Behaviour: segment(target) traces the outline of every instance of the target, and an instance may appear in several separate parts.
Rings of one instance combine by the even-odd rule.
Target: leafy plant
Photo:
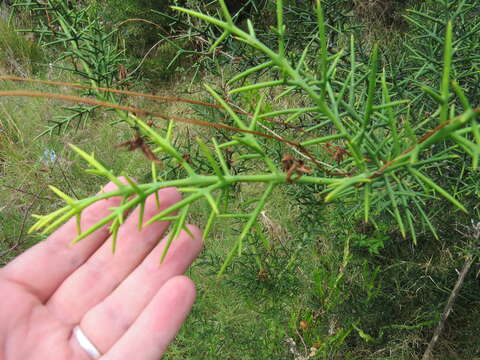
[[[384,241],[389,237],[382,234],[378,234],[375,236],[369,237],[363,234],[357,234],[354,245],[358,247],[363,247],[367,249],[370,255],[379,255],[380,249],[384,248]]]
[[[185,224],[189,208],[195,201],[204,200],[212,209],[204,230],[207,235],[217,218],[245,219],[236,241],[219,272],[223,274],[236,255],[242,254],[248,236],[275,187],[307,184],[320,186],[319,193],[327,202],[342,201],[354,203],[353,212],[374,223],[385,214],[394,220],[403,238],[409,234],[416,243],[418,224],[426,227],[437,237],[436,230],[427,214],[426,207],[431,199],[444,198],[459,210],[467,212],[467,208],[439,183],[435,170],[459,156],[471,157],[471,169],[477,169],[480,152],[480,138],[477,119],[480,109],[473,107],[462,88],[455,81],[451,66],[454,60],[453,25],[450,21],[445,30],[442,77],[439,91],[426,85],[422,88],[436,103],[437,109],[434,116],[419,120],[411,114],[411,101],[407,99],[393,100],[395,96],[385,70],[381,71],[380,52],[374,45],[368,65],[361,63],[355,57],[355,42],[352,36],[348,49],[330,54],[327,45],[324,15],[319,1],[315,4],[319,35],[311,43],[318,42],[317,50],[311,53],[311,45],[305,48],[300,58],[290,60],[285,36],[283,1],[276,1],[276,27],[272,31],[278,40],[274,49],[258,39],[252,23],[247,20],[247,31],[234,24],[225,2],[220,0],[223,20],[192,10],[174,7],[178,11],[208,22],[222,29],[223,33],[211,48],[211,52],[231,35],[265,57],[266,61],[234,76],[227,84],[232,85],[242,80],[245,84],[229,91],[230,95],[261,94],[251,113],[236,109],[211,87],[206,85],[207,91],[231,118],[231,124],[216,124],[179,118],[105,102],[114,100],[105,89],[94,89],[102,101],[69,97],[62,98],[117,109],[119,116],[135,130],[139,137],[151,144],[153,154],[164,154],[182,169],[182,178],[161,181],[156,163],[152,162],[152,181],[144,184],[121,184],[116,175],[93,156],[72,145],[77,154],[90,165],[89,172],[115,182],[119,190],[78,200],[72,198],[58,189],[52,188],[68,205],[50,214],[41,216],[30,231],[50,232],[72,217],[80,218],[83,210],[94,202],[114,196],[121,196],[124,200],[113,212],[89,229],[78,229],[77,242],[111,221],[114,249],[118,230],[126,210],[144,205],[145,199],[162,188],[174,186],[187,195],[184,199],[160,213],[145,223],[140,215],[139,227],[161,220],[171,220],[174,226],[168,242],[173,241]],[[200,138],[196,139],[200,157],[210,166],[208,175],[193,166],[174,143],[174,123],[182,121],[233,132],[228,140],[220,142],[212,137],[210,145]],[[242,213],[228,207],[228,191],[237,183],[259,183],[261,191],[250,199],[248,208]],[[293,95],[302,97],[306,106],[277,110],[264,99],[263,90],[271,91],[277,100]],[[235,154],[236,159],[251,163],[255,172],[233,173],[226,152]],[[162,131],[155,130],[139,117],[145,115],[170,119],[168,127]],[[272,130],[273,124],[281,124],[297,138],[291,141]],[[249,83],[248,78],[260,71],[270,74],[266,81]],[[281,142],[284,157],[280,159],[275,149]],[[0,95],[27,95],[21,93],[1,92]],[[63,96],[45,94],[29,94],[58,98]],[[308,114],[309,123],[303,117]],[[457,99],[463,109],[456,105]]]
[[[70,6],[69,2],[62,0],[49,0],[45,2],[37,1],[30,1],[16,4],[17,7],[23,7],[38,15],[45,14],[46,22],[41,21],[39,29],[20,30],[37,33],[46,48],[62,49],[59,55],[48,66],[68,71],[75,76],[82,78],[94,87],[112,87],[114,83],[126,80],[125,58],[123,52],[115,41],[115,34],[116,30],[108,31],[105,26],[99,19],[98,13],[93,5],[74,7]],[[40,135],[51,134],[68,128],[73,122],[77,127],[86,122],[96,108],[79,104],[65,108],[72,114],[65,116],[60,116],[49,120],[52,124]],[[116,101],[111,94],[104,94],[97,90],[88,89],[83,95],[88,96],[93,95],[100,99]],[[41,15],[38,19],[43,19]]]

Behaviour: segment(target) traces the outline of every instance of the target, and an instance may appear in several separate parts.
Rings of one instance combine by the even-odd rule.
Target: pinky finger
[[[184,276],[178,276],[171,279],[165,284],[162,287],[140,315],[135,322],[101,359],[104,360],[119,360],[128,359],[151,360],[158,360],[162,355],[170,343],[174,338],[189,313],[195,299],[195,287],[192,281],[188,278]]]

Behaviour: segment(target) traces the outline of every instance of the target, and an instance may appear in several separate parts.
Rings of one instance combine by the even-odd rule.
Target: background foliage
[[[280,18],[276,1],[245,1],[240,9],[226,3],[234,17],[231,23],[208,22],[149,1],[122,1],[122,11],[112,2],[18,1],[14,8],[1,8],[7,26],[0,51],[22,60],[16,66],[2,65],[3,73],[95,85],[155,92],[171,97],[185,96],[206,102],[223,101],[232,109],[228,117],[220,109],[169,102],[158,103],[97,90],[83,90],[78,95],[157,111],[167,114],[244,127],[304,144],[300,147],[273,139],[207,128],[169,121],[153,129],[139,117],[85,105],[63,108],[51,99],[0,98],[2,114],[0,160],[2,257],[4,262],[45,236],[27,233],[31,213],[46,214],[61,206],[46,187],[51,184],[68,194],[67,200],[82,204],[106,180],[84,174],[80,157],[65,144],[72,143],[87,152],[82,156],[95,168],[91,153],[106,166],[95,171],[109,177],[125,172],[143,183],[139,199],[163,185],[152,180],[151,166],[140,152],[112,151],[114,145],[131,139],[137,131],[144,136],[163,164],[154,171],[158,180],[189,181],[185,196],[199,195],[200,202],[188,212],[189,221],[212,224],[204,253],[189,273],[199,286],[199,298],[184,328],[166,358],[208,358],[256,359],[268,358],[417,359],[424,353],[465,258],[477,258],[479,240],[471,230],[479,220],[478,197],[480,190],[477,163],[480,150],[475,110],[479,96],[479,5],[474,1],[432,1],[416,2],[323,0],[324,33],[313,3],[286,0]],[[440,358],[470,359],[479,357],[478,265],[471,267],[434,353]],[[299,160],[305,146],[309,152],[303,160],[308,171],[290,184],[282,160],[287,153]],[[208,4],[188,0],[177,4],[216,18],[225,16],[215,1]],[[24,89],[43,91],[50,88],[43,84],[27,85],[2,81],[1,90]],[[391,163],[399,166],[366,185],[361,182]],[[210,49],[226,28],[244,42],[227,36]],[[325,196],[337,188],[338,201],[324,203]],[[237,115],[233,109],[259,113],[257,117]],[[187,216],[186,212],[174,219],[179,230]],[[453,129],[451,118],[468,120]],[[222,176],[231,180],[227,187],[218,182]],[[122,195],[129,196],[138,190],[128,187]],[[210,178],[205,186],[194,174]],[[220,268],[225,273],[219,281],[216,276]],[[209,92],[202,90],[202,82],[209,84]],[[246,19],[255,22],[255,34]],[[420,150],[417,157],[410,156],[414,148]],[[330,171],[346,173],[335,178]],[[255,182],[271,184],[264,189]],[[36,54],[44,52],[46,61]]]

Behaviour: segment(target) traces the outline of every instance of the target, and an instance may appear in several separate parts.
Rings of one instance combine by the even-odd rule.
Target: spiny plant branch
[[[213,51],[229,34],[270,58],[267,62],[248,69],[232,78],[228,84],[244,79],[259,71],[270,70],[275,80],[247,84],[231,90],[230,94],[251,92],[255,96],[264,89],[280,88],[281,94],[277,98],[285,97],[293,91],[300,92],[311,105],[298,108],[263,112],[263,96],[257,101],[254,115],[239,110],[209,87],[205,87],[218,105],[196,104],[203,106],[220,107],[228,114],[234,125],[187,119],[117,104],[112,92],[93,87],[97,100],[74,96],[23,91],[0,92],[0,96],[37,96],[90,104],[115,109],[119,117],[134,128],[142,139],[156,146],[151,153],[163,152],[174,162],[178,162],[186,173],[183,179],[159,182],[154,161],[152,165],[152,183],[137,185],[131,181],[126,185],[119,182],[116,175],[92,156],[73,146],[74,151],[90,164],[89,172],[115,182],[120,190],[100,196],[121,196],[124,200],[112,213],[87,230],[79,229],[78,241],[110,221],[114,247],[124,211],[136,206],[144,206],[145,199],[163,187],[174,186],[187,196],[145,223],[139,218],[139,227],[158,220],[173,220],[175,234],[183,228],[188,207],[202,198],[211,209],[205,229],[210,229],[215,219],[224,216],[237,219],[248,219],[219,273],[224,272],[236,254],[241,252],[242,244],[273,190],[276,186],[294,181],[299,184],[316,184],[322,187],[318,192],[327,202],[345,198],[362,201],[365,221],[369,221],[370,213],[388,213],[396,221],[403,237],[409,232],[416,243],[415,226],[418,217],[435,234],[435,230],[424,210],[425,199],[436,199],[437,193],[465,212],[465,207],[453,196],[434,182],[427,171],[456,156],[450,152],[457,147],[473,158],[472,167],[476,168],[480,151],[480,136],[476,118],[479,111],[471,107],[459,86],[451,85],[465,111],[458,116],[449,88],[453,49],[451,23],[446,27],[443,77],[440,92],[429,88],[424,90],[439,104],[440,124],[432,130],[424,131],[427,120],[411,128],[409,110],[404,107],[397,113],[394,109],[408,100],[391,101],[385,73],[381,77],[380,92],[378,86],[380,56],[376,45],[367,66],[355,61],[353,37],[350,43],[350,71],[337,73],[337,67],[344,53],[327,54],[325,27],[320,1],[316,0],[316,12],[318,23],[319,52],[314,55],[319,66],[312,71],[307,64],[308,47],[303,53],[298,63],[291,62],[286,45],[282,11],[283,0],[277,0],[277,43],[274,49],[259,40],[251,23],[247,22],[248,31],[241,29],[234,24],[223,0],[220,0],[224,20],[186,9],[176,9],[221,27],[225,31],[212,46]],[[171,141],[173,125],[176,121],[236,132],[234,136],[219,145],[214,136],[211,141],[213,150],[197,138],[199,153],[209,167],[210,175],[200,175]],[[306,130],[315,137],[301,142],[285,139],[275,134],[257,131],[260,119],[288,115],[284,123],[293,122],[304,114],[312,114],[316,123]],[[51,214],[37,217],[38,221],[31,230],[51,231],[72,217],[80,218],[82,210],[100,199],[98,195],[77,201],[59,190],[51,188],[68,205]],[[252,199],[255,208],[248,213],[228,213],[228,206],[220,206],[223,196],[230,186],[243,182],[264,185],[261,196]],[[260,138],[270,139],[291,146],[304,154],[328,175],[319,178],[302,162],[287,155],[282,168]],[[230,160],[225,155],[227,149],[238,154],[238,159],[254,162],[256,174],[232,174]],[[169,120],[169,126],[164,135],[144,122],[136,115],[156,117]],[[335,173],[323,165],[310,151],[319,157],[322,151],[345,172]],[[433,144],[446,143],[445,139],[453,143],[427,154],[426,147]],[[346,79],[335,79],[336,75],[346,74]],[[429,158],[418,160],[420,154],[426,154]],[[80,57],[82,49],[73,44]],[[400,119],[406,124],[399,127]],[[171,215],[177,210],[179,215]]]
[[[246,43],[270,57],[271,62],[267,67],[271,67],[274,65],[282,71],[282,80],[254,84],[233,90],[230,93],[237,93],[249,90],[289,84],[303,89],[314,103],[318,106],[320,112],[324,114],[335,126],[341,136],[345,138],[358,166],[365,168],[364,162],[361,159],[361,152],[356,143],[345,127],[328,106],[325,100],[326,78],[327,73],[326,69],[327,55],[325,51],[320,54],[321,72],[323,78],[320,82],[321,90],[319,94],[310,83],[313,79],[309,79],[303,76],[298,67],[294,68],[285,57],[282,51],[276,52],[264,44],[256,37],[255,32],[250,22],[249,33],[235,26],[229,13],[224,1],[220,0],[224,21],[199,12],[179,7],[172,6],[172,9],[177,10],[211,23],[224,29],[226,35],[219,38],[220,40],[231,34],[236,35],[237,39]],[[324,34],[323,13],[319,1],[317,0],[317,11],[320,35]],[[277,20],[281,28],[281,21],[282,15],[283,1],[277,1]],[[279,50],[284,49],[283,37],[279,35]],[[234,78],[237,80],[250,74],[248,70]],[[211,48],[218,46],[220,41],[217,41]],[[284,28],[278,30],[280,34],[284,32]],[[323,35],[320,40],[323,43],[325,39]],[[287,75],[292,79],[287,81]]]
[[[455,129],[463,125],[467,121],[471,119],[475,114],[480,114],[480,107],[470,110],[465,113],[457,116],[446,121],[427,133],[420,137],[420,138],[416,143],[412,145],[403,152],[396,158],[386,163],[377,171],[373,173],[370,177],[372,179],[378,177],[382,175],[387,171],[394,165],[403,160],[409,157],[412,152],[417,151],[419,145],[426,143],[428,139],[432,138],[433,136],[437,134],[445,128],[450,127]]]

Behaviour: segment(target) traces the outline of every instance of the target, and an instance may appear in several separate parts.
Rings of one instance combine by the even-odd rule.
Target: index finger
[[[76,219],[72,218],[44,241],[36,245],[19,256],[0,270],[0,276],[23,286],[39,298],[41,302],[45,302],[68,276],[88,259],[91,255],[109,236],[108,224],[104,226],[87,237],[74,246],[69,246],[70,242],[77,234]],[[110,208],[120,205],[121,197],[113,197],[95,203],[84,210],[81,219],[81,229],[87,229],[111,213]],[[103,192],[109,192],[117,189],[116,184],[110,183],[104,187]]]

